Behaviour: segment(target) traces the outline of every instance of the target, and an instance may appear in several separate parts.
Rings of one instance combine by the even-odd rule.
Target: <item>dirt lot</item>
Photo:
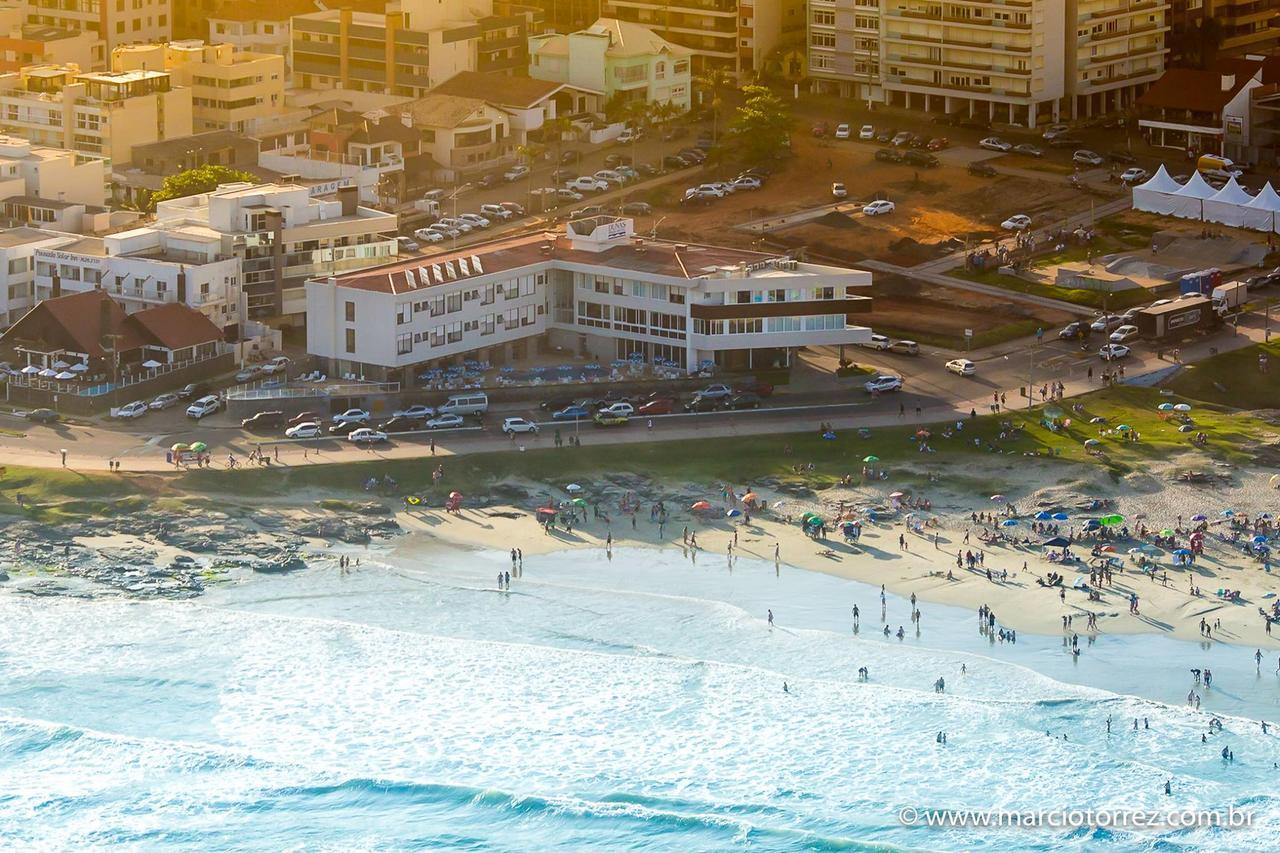
[[[873,288],[874,306],[870,324],[877,330],[943,346],[956,346],[961,342],[966,329],[974,331],[976,344],[982,346],[984,336],[1007,337],[999,332],[1023,327],[1023,334],[1031,334],[1036,326],[1051,328],[1074,319],[1068,314],[952,288],[946,288],[888,276],[879,276]]]

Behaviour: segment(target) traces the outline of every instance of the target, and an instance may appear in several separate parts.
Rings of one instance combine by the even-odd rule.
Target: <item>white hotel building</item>
[[[310,281],[306,285],[307,346],[309,354],[327,360],[329,373],[409,383],[421,367],[473,357],[500,363],[551,347],[606,361],[639,352],[649,361],[659,357],[693,369],[707,359],[726,369],[742,370],[789,363],[794,349],[809,345],[857,344],[869,340],[871,329],[852,323],[853,315],[870,311],[871,299],[856,292],[871,285],[871,273],[797,261],[786,257],[736,249],[648,240],[634,235],[631,219],[602,216],[568,222],[563,233],[534,232],[463,249]]]

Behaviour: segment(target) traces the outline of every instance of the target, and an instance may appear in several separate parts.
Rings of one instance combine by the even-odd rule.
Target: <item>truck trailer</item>
[[[1241,310],[1247,301],[1248,284],[1244,281],[1234,281],[1215,287],[1210,294],[1215,308],[1220,316]]]
[[[1219,324],[1220,318],[1211,299],[1206,296],[1180,299],[1164,305],[1144,309],[1136,313],[1133,321],[1144,339],[1159,342],[1174,340],[1189,336],[1197,332],[1210,330]]]

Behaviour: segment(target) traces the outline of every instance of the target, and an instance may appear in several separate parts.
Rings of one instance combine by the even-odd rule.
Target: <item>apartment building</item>
[[[101,207],[107,203],[107,173],[102,158],[83,155],[69,150],[34,145],[26,139],[10,136],[0,136],[0,199],[22,196]]]
[[[34,279],[36,266],[35,253],[37,249],[54,248],[75,244],[80,238],[63,233],[28,227],[18,227],[0,230],[0,328],[6,328],[14,324],[36,304]]]
[[[216,235],[223,254],[241,259],[246,319],[269,321],[279,324],[301,324],[304,305],[303,283],[306,279],[374,265],[393,259],[397,253],[397,216],[358,205],[356,187],[338,188],[336,198],[317,197],[306,185],[227,184],[212,192],[157,204],[155,228],[165,230],[190,226]]]
[[[813,91],[853,98],[870,103],[883,101],[884,93],[881,83],[881,31],[880,0],[809,0],[807,21],[808,75]]]
[[[601,216],[567,222],[562,233],[530,232],[449,253],[410,259],[345,275],[314,278],[307,282],[307,352],[327,361],[330,374],[348,373],[410,383],[422,366],[456,361],[471,356],[498,361],[520,358],[540,343],[606,361],[639,352],[648,360],[662,359],[693,370],[708,360],[728,369],[749,369],[789,363],[796,347],[860,343],[870,339],[871,329],[853,324],[855,315],[870,311],[871,299],[856,292],[871,285],[871,273],[796,261],[787,257],[734,249],[642,239],[634,234],[631,219]]]
[[[739,0],[602,0],[600,16],[639,24],[652,29],[665,39],[690,50],[693,56],[695,75],[711,67],[736,71],[739,63],[738,39],[740,6]]]
[[[690,108],[692,71],[691,51],[664,39],[647,27],[617,19],[601,18],[585,29],[565,35],[548,33],[529,38],[529,75],[536,79],[566,84],[593,92],[601,92],[606,102],[615,98],[644,101],[653,104],[673,104],[684,112]]]
[[[81,32],[92,33],[104,40],[107,51],[123,44],[169,41],[172,35],[172,16],[174,0],[26,0],[27,22]],[[179,4],[191,2],[191,0],[175,0]]]
[[[766,60],[784,40],[798,42],[805,35],[807,3],[803,0],[740,0],[738,14],[738,69],[740,73],[748,73],[764,69]]]
[[[229,43],[206,44],[198,39],[161,44],[120,46],[113,50],[111,56],[112,71],[155,70],[169,72],[175,85],[191,89],[193,129],[197,132],[224,130],[246,131],[253,123],[283,111],[286,76],[284,58],[279,55],[238,51]]]
[[[24,138],[36,145],[64,148],[83,154],[106,158],[109,162],[128,162],[133,146],[192,134],[191,89],[173,86],[170,74],[160,71],[82,72],[74,65],[39,65],[26,67],[17,72],[0,75],[0,119],[9,134]]]
[[[1131,108],[1136,100],[1164,71],[1169,28],[1166,17],[1170,4],[1164,0],[1070,0],[1066,5],[1068,42],[1065,55],[1066,101],[1061,112],[1061,117],[1080,118]]]
[[[25,5],[17,2],[0,3],[0,73],[15,71],[26,65],[49,63],[73,63],[86,70],[99,70],[105,67],[105,43],[97,33],[28,22]]]

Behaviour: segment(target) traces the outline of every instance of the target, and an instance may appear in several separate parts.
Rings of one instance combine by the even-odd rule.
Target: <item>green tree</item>
[[[731,125],[735,135],[734,146],[745,159],[755,161],[776,157],[786,148],[793,121],[790,105],[765,85],[748,85],[742,89],[746,100],[738,109]]]
[[[259,178],[247,172],[220,165],[205,165],[168,176],[163,180],[161,188],[151,196],[150,205],[153,209],[158,202],[181,198],[212,191],[222,184],[238,182],[259,183]]]
[[[543,146],[533,143],[516,146],[516,152],[523,159],[529,170],[527,176],[527,205],[531,212],[533,208],[533,186],[534,170],[536,162],[544,150]]]
[[[652,119],[655,114],[655,106],[644,99],[629,100],[624,106],[623,111],[625,120],[633,131],[631,146],[631,162],[634,167],[636,160],[636,148],[640,132],[647,130]]]
[[[710,96],[710,104],[713,120],[713,142],[718,141],[719,125],[723,104],[724,94],[733,88],[735,83],[733,75],[727,70],[720,68],[710,68],[694,79],[695,84]]]

